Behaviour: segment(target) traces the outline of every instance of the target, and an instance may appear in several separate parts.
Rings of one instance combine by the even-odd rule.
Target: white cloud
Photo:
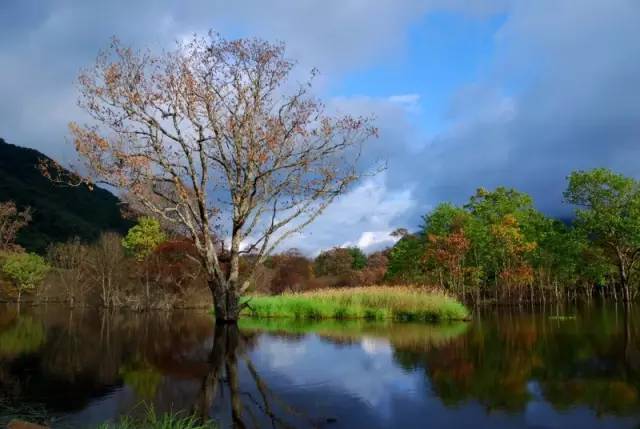
[[[398,191],[389,191],[386,186],[386,172],[375,177],[370,178],[340,198],[332,205],[311,225],[301,234],[286,241],[282,247],[295,247],[309,254],[316,254],[321,250],[345,243],[362,243],[365,250],[375,250],[376,246],[382,244],[384,231],[392,231],[398,224],[402,222],[401,218],[412,209],[414,203],[410,190]],[[367,242],[373,247],[366,247]]]
[[[394,229],[388,229],[390,230],[378,231],[364,231],[356,241],[348,241],[342,244],[340,247],[347,247],[356,246],[368,253],[369,252],[379,250],[393,245],[398,239],[390,235]]]

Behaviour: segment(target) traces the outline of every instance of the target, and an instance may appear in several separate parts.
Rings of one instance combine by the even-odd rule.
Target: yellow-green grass
[[[262,318],[272,318],[283,317],[301,320],[310,319],[315,320],[328,319],[349,320],[354,319],[435,322],[446,321],[467,320],[471,317],[468,309],[453,297],[437,292],[426,292],[416,288],[404,287],[384,287],[380,286],[336,289],[324,289],[312,292],[284,294],[276,296],[255,296],[248,298],[248,307],[243,311],[243,315]]]

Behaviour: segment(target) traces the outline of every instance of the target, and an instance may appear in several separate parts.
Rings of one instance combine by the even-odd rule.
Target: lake
[[[146,413],[146,404],[153,404],[158,411],[183,410],[218,419],[222,427],[341,428],[459,428],[640,428],[640,307],[594,305],[568,308],[488,308],[475,314],[473,322],[437,325],[321,322],[317,323],[246,320],[237,328],[216,326],[206,312],[142,313],[118,312],[111,314],[93,309],[74,309],[53,305],[24,308],[18,318],[13,305],[0,306],[0,407],[23,406],[44,410],[56,419],[53,427],[89,427],[121,415]]]

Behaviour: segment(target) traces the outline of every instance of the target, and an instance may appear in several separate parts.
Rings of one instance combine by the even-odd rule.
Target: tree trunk
[[[240,298],[236,291],[236,288],[229,285],[227,287],[223,287],[217,280],[210,280],[207,282],[212,293],[216,322],[219,323],[226,324],[224,323],[236,324],[239,318],[240,308]]]
[[[147,311],[149,310],[150,306],[150,296],[149,271],[148,262],[145,262],[145,283],[146,303],[146,307]]]
[[[630,289],[627,281],[623,286],[623,301],[627,303],[631,301]]]
[[[631,274],[631,268],[633,265],[633,263],[628,263],[628,259],[620,249],[616,249],[618,259],[620,279],[620,285],[622,290],[623,296],[623,302],[630,302],[629,278]],[[629,269],[626,268],[629,267]]]
[[[629,281],[627,272],[625,268],[621,262],[620,269],[620,273],[621,287],[623,295],[623,302],[629,302],[630,300]]]

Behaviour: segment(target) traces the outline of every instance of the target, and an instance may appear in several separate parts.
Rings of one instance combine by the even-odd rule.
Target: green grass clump
[[[217,428],[217,424],[211,421],[204,423],[200,422],[196,417],[189,415],[177,413],[162,414],[158,415],[153,409],[149,409],[145,417],[137,419],[126,416],[113,423],[105,423],[99,426],[98,429],[213,429]]]
[[[266,318],[285,317],[299,320],[312,319],[310,320],[336,319],[340,320],[363,319],[379,321],[388,320],[411,322],[432,322],[462,320],[469,320],[470,314],[466,307],[454,298],[441,293],[430,293],[407,287],[361,287],[359,288],[327,289],[304,293],[286,294],[275,296],[254,296],[248,301],[249,307],[245,309],[243,314],[252,317]]]

